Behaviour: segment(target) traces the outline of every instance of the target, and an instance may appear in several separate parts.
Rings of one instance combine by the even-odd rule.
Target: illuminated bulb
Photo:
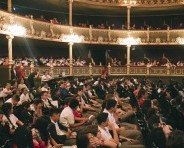
[[[26,34],[26,29],[24,27],[17,25],[7,25],[6,28],[7,26],[7,31],[11,34],[9,35],[22,36]]]

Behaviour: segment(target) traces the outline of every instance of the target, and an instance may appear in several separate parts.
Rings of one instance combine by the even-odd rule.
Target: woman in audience
[[[25,89],[29,90],[25,83],[24,84],[24,79],[21,79],[19,85],[18,83],[18,88],[20,91],[24,88],[27,88]]]

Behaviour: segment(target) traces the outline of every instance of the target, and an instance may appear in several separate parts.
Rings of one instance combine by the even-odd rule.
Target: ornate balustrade
[[[139,66],[135,67],[137,66],[130,67],[130,72],[131,73],[127,74],[127,68],[126,66],[118,67],[114,67],[108,66],[109,75],[112,76],[128,75],[147,76],[184,76],[184,67],[180,67],[170,68],[163,66],[153,67]],[[72,76],[97,76],[102,74],[102,70],[105,68],[101,66],[96,66],[92,67],[90,64],[90,66],[78,67],[72,67]],[[56,77],[60,76],[64,72],[66,76],[70,76],[70,67],[52,67],[54,68],[46,67],[25,67],[25,72],[27,77],[33,70],[34,69],[38,69],[40,72],[40,74],[43,74],[44,71],[48,70],[53,72],[54,77]],[[0,69],[1,71],[1,67],[2,67],[1,65]]]
[[[126,38],[129,36],[136,38],[140,38],[141,42],[140,41],[140,45],[175,45],[179,44],[181,40],[179,39],[184,38],[184,30],[169,30],[169,28],[166,30],[133,30],[129,31],[125,30],[121,30],[101,29],[96,29],[91,27],[89,28],[77,27],[73,27],[61,25],[54,24],[40,21],[29,18],[27,18],[9,13],[4,11],[0,10],[0,34],[10,35],[10,33],[7,29],[7,25],[12,25],[16,24],[25,27],[26,31],[26,35],[23,36],[23,37],[42,40],[51,41],[62,42],[62,36],[68,34],[70,34],[71,30],[77,34],[79,35],[83,35],[85,40],[81,43],[100,44],[106,44],[119,45],[118,41],[117,43],[118,38]]]

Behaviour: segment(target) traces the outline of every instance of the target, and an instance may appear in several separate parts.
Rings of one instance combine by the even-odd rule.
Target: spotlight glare
[[[26,29],[22,26],[20,26],[16,24],[17,25],[6,25],[7,31],[8,31],[10,35],[18,36],[22,36],[26,34]]]

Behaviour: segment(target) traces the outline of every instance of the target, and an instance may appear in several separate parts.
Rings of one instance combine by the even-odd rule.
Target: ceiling
[[[68,13],[68,0],[12,0],[12,2],[15,7],[18,6],[22,6],[22,8],[27,8],[33,11],[36,9],[43,12],[50,11],[57,13],[66,14]],[[73,11],[74,15],[109,15],[114,16],[112,15],[121,16],[126,16],[126,8],[124,7],[108,7],[92,5],[89,5],[77,2],[74,2],[73,7]],[[169,7],[157,8],[132,8],[131,10],[131,14],[134,16],[155,15],[161,15],[180,14],[184,14],[183,9],[184,11],[184,5],[182,6]],[[7,0],[0,0],[3,2],[0,2],[1,3],[7,3]]]

